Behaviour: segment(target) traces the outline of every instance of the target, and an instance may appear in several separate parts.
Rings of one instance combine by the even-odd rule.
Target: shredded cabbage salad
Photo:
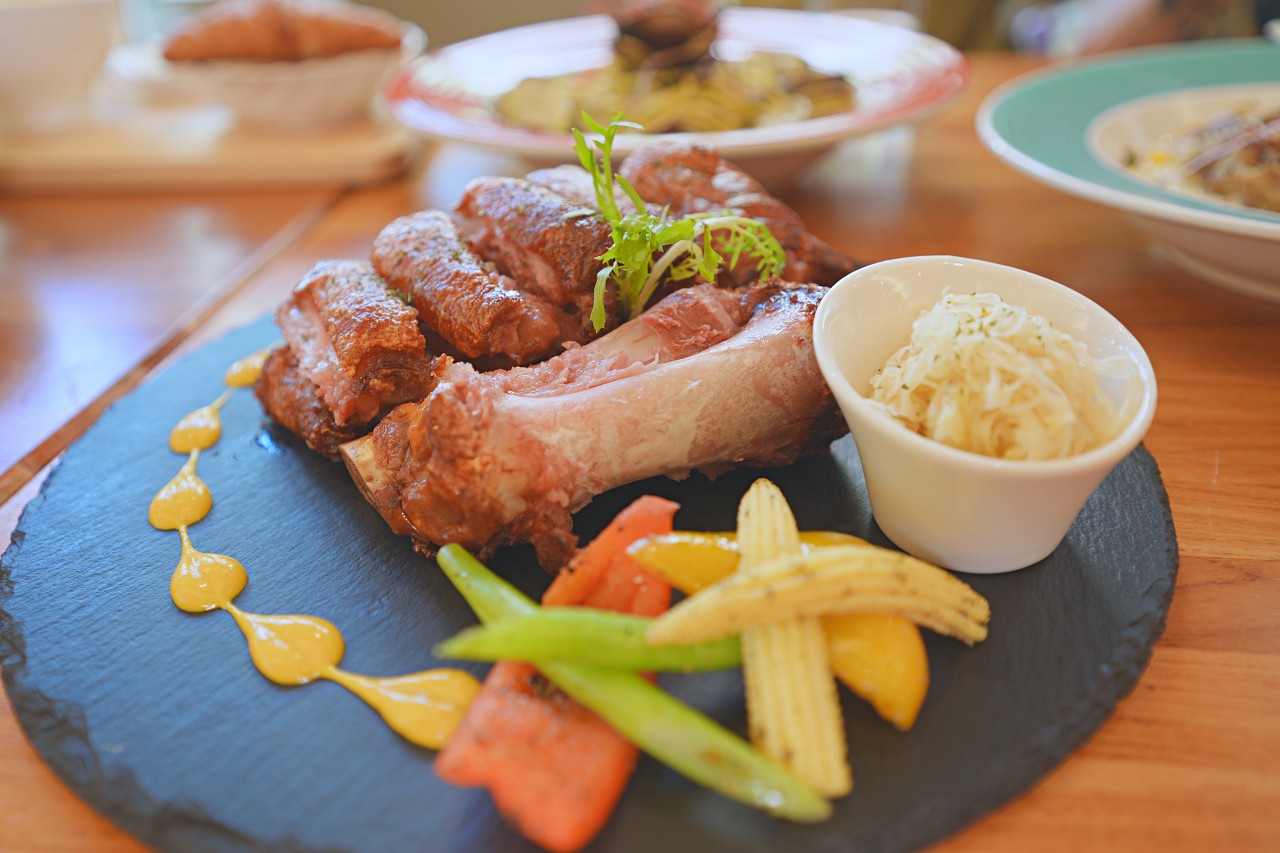
[[[1053,328],[1046,319],[1005,302],[995,294],[948,295],[914,322],[910,342],[894,353],[871,380],[871,399],[899,422],[919,434],[960,449],[1003,459],[1047,460],[1076,455],[1103,444],[1120,430],[1120,418],[1116,406],[1099,385],[1099,376],[1120,375],[1123,363],[1121,358],[1093,359],[1082,342]]]

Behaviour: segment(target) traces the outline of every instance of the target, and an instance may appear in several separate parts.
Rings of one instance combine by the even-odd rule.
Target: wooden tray
[[[367,121],[303,135],[235,127],[229,111],[221,107],[207,105],[125,109],[99,118],[81,130],[60,136],[0,138],[0,192],[66,192],[92,190],[185,190],[255,186],[298,186],[370,184],[394,178],[406,170],[420,144],[411,132],[391,122]]]

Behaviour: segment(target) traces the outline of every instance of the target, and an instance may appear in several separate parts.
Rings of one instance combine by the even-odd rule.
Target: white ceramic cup
[[[71,130],[83,124],[89,116],[93,89],[109,50],[118,40],[121,28],[120,0],[0,0],[0,131],[21,134],[45,134]]]
[[[815,347],[819,365],[850,427],[862,461],[873,515],[886,536],[910,554],[950,569],[977,573],[997,573],[1026,567],[1049,555],[1065,536],[1073,520],[1107,473],[1135,448],[1153,420],[1157,385],[1151,363],[1137,340],[1104,309],[1070,288],[1025,271],[987,262],[947,256],[930,256],[883,261],[856,271],[835,284],[820,305],[815,320]],[[1056,328],[1084,342],[1093,358],[1122,356],[1128,376],[1101,380],[1104,391],[1121,407],[1123,426],[1117,436],[1102,446],[1073,457],[1043,461],[1002,460],[956,449],[908,430],[868,401],[871,376],[910,338],[913,322],[947,293],[995,292],[1007,302],[1045,317]]]

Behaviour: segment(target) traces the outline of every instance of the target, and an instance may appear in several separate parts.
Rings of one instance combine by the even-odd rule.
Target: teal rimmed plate
[[[1280,215],[1158,185],[1125,169],[1122,161],[1130,150],[1140,151],[1163,133],[1183,130],[1217,111],[1244,103],[1280,107],[1280,47],[1261,39],[1201,42],[1132,51],[1053,67],[1021,77],[997,89],[983,102],[977,117],[977,132],[989,149],[1008,164],[1054,188],[1128,213],[1171,261],[1203,280],[1270,301],[1280,301]]]

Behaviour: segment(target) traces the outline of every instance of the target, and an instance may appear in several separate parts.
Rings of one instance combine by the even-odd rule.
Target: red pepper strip
[[[679,505],[655,496],[642,496],[625,509],[584,549],[579,551],[546,591],[542,600],[543,606],[585,606],[653,617],[665,611],[670,603],[670,586],[643,568],[626,553],[626,548],[638,539],[671,531],[673,516]]]
[[[637,758],[637,749],[595,714],[572,701],[543,678],[530,663],[499,662],[491,670],[469,712],[435,762],[437,776],[455,785],[488,787],[500,812],[527,838],[549,850],[565,853],[584,847],[606,823],[631,774]],[[670,587],[637,565],[626,553],[627,545],[644,536],[671,531],[676,504],[646,495],[628,507],[556,577],[544,596],[543,604],[590,606],[649,616],[665,611],[670,597]]]

